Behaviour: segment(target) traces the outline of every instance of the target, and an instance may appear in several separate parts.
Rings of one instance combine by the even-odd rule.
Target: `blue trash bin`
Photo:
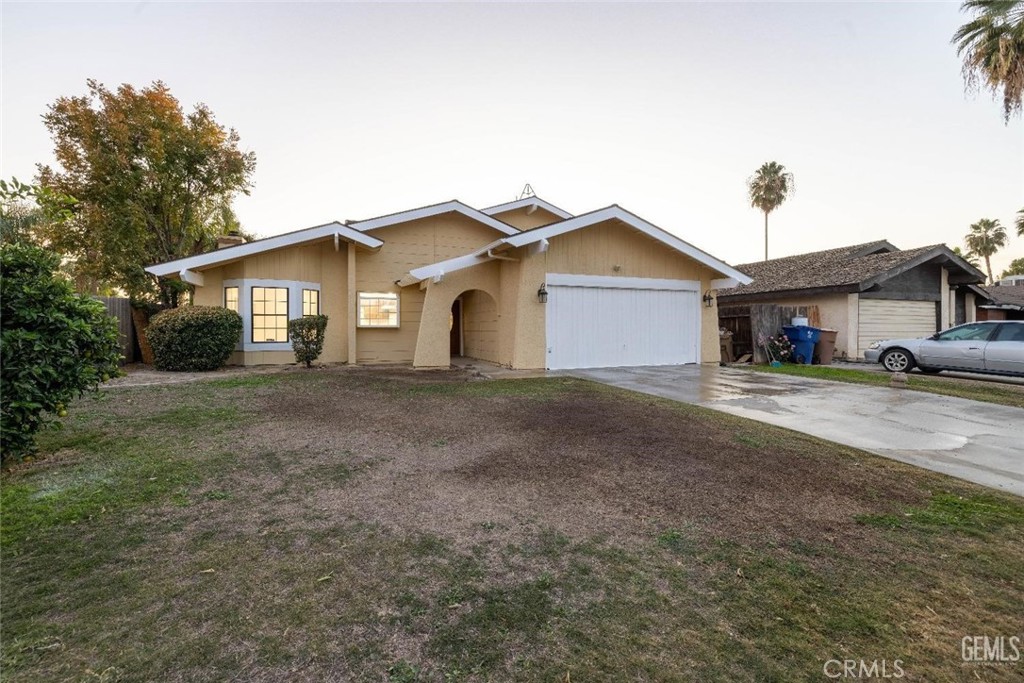
[[[821,329],[808,326],[790,326],[783,326],[783,330],[789,340],[795,346],[793,362],[811,365],[814,347],[820,337]]]

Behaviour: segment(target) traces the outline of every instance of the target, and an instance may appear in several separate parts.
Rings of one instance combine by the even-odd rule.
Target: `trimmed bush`
[[[224,308],[209,306],[186,306],[165,311],[153,316],[147,329],[147,336],[153,350],[155,367],[162,370],[179,371],[209,371],[218,369],[224,365],[237,344],[243,329],[243,321],[238,313]]]
[[[35,434],[55,418],[64,416],[72,400],[119,373],[120,347],[116,320],[108,315],[103,304],[89,297],[76,294],[69,282],[56,274],[61,261],[59,256],[41,248],[23,243],[0,244],[0,381],[0,407],[0,456],[3,460],[20,459],[33,450]]]
[[[306,364],[307,369],[318,358],[322,351],[323,347],[328,317],[324,315],[314,315],[288,321],[288,330],[297,362]]]

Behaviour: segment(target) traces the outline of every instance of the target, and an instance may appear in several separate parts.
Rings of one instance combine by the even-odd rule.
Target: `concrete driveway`
[[[1024,409],[998,405],[904,389],[866,386],[716,367],[670,366],[579,370],[564,373],[615,386],[693,404],[777,425],[1015,494],[1024,497]]]

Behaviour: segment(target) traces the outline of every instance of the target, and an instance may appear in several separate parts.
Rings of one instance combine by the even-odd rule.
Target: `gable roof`
[[[514,235],[500,239],[472,253],[412,270],[397,283],[403,287],[429,278],[487,262],[496,258],[492,252],[525,246],[544,241],[550,238],[611,220],[617,220],[710,268],[724,277],[740,283],[750,283],[750,277],[722,261],[637,216],[617,205],[612,205],[602,209],[547,225],[520,232]]]
[[[899,250],[885,240],[740,265],[736,267],[751,276],[753,282],[720,293],[721,298],[785,292],[812,291],[864,291],[923,263],[937,259],[948,266],[955,266],[964,284],[984,281],[984,275],[942,244],[933,245],[907,250]]]
[[[1024,310],[1024,286],[1016,285],[1000,285],[981,288],[985,294],[989,303],[981,305],[985,308],[999,308],[1015,310]]]
[[[457,213],[488,226],[505,235],[518,234],[518,229],[456,200],[444,202],[359,221],[333,222],[212,251],[199,255],[147,267],[146,271],[158,277],[178,276],[182,271],[213,266],[267,251],[292,246],[333,236],[372,249],[380,248],[385,241],[366,233],[372,230],[448,213]]]
[[[385,244],[382,240],[354,229],[339,222],[335,221],[330,223],[215,250],[198,255],[145,267],[146,271],[157,277],[164,277],[179,275],[182,271],[213,266],[267,251],[333,237],[371,249],[376,249]]]
[[[374,218],[356,221],[348,221],[347,225],[352,228],[364,232],[424,218],[450,213],[458,213],[494,229],[506,235],[512,235],[518,233],[518,229],[481,211],[469,206],[458,200],[451,200],[446,202],[403,211]]]
[[[536,196],[533,196],[489,207],[482,209],[482,212],[490,216],[526,207],[533,207],[540,208],[562,219],[573,218],[572,214]]]

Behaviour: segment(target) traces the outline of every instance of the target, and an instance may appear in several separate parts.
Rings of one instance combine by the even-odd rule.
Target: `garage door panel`
[[[872,342],[886,339],[915,338],[928,336],[936,332],[936,303],[932,301],[906,301],[867,299],[861,298],[859,302],[859,330],[858,339],[859,355],[863,355],[864,350],[868,348]]]
[[[547,351],[547,368],[554,369],[695,363],[698,359],[699,321],[699,294],[693,290],[695,283],[686,285],[687,289],[680,288],[676,280],[673,289],[651,289],[592,286],[548,285],[549,299],[546,315]]]

